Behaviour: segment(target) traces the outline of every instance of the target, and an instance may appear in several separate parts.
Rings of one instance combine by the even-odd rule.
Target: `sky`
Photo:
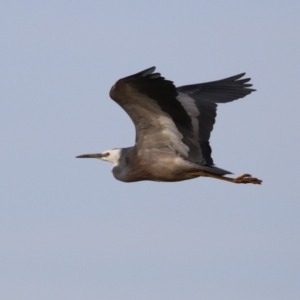
[[[231,300],[300,300],[300,223],[299,162],[300,144],[299,123],[300,33],[300,1],[204,1],[157,1],[78,1],[22,1],[1,1],[0,18],[0,75],[1,85],[0,136],[0,298],[7,300],[68,300],[95,299],[118,300],[216,299]],[[257,91],[240,100],[219,106],[217,120],[210,140],[216,165],[238,175],[249,173],[263,180],[263,185],[238,185],[209,178],[202,178],[176,183],[139,182],[127,184],[115,180],[110,171],[111,164],[95,160],[77,160],[75,155],[134,145],[135,136],[134,126],[124,111],[109,98],[109,89],[119,79],[152,66],[178,86],[215,80],[246,72]]]

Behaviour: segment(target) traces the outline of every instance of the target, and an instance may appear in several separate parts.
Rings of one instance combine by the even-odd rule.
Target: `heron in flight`
[[[152,67],[136,74],[118,80],[110,91],[110,97],[125,110],[135,125],[136,133],[135,145],[131,147],[108,150],[101,153],[80,155],[76,158],[95,158],[113,163],[112,172],[115,178],[124,182],[133,182],[145,180],[171,182],[181,181],[198,177],[210,177],[236,183],[244,183],[261,184],[262,181],[247,174],[234,178],[224,176],[232,173],[226,170],[216,167],[211,156],[211,150],[209,139],[215,123],[217,104],[230,102],[237,99],[242,98],[254,91],[249,83],[250,78],[242,79],[244,73],[221,80],[210,82],[177,87],[170,80],[166,80],[160,73],[154,73],[156,67]]]

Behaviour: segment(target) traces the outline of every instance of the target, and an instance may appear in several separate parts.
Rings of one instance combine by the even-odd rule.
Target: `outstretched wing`
[[[164,151],[173,151],[192,161],[205,164],[205,162],[202,156],[197,136],[194,131],[191,117],[185,109],[181,102],[177,99],[178,93],[172,81],[167,80],[158,73],[153,73],[156,67],[153,67],[133,75],[119,80],[112,88],[110,92],[111,98],[121,106],[125,110],[132,120],[136,129],[136,145],[146,150],[155,148]]]
[[[253,85],[246,83],[251,79],[241,79],[245,73],[217,81],[191,85],[175,88],[173,82],[165,79],[158,73],[154,73],[155,66],[141,72],[119,80],[112,88],[110,92],[111,98],[115,101],[125,110],[132,120],[135,125],[136,131],[136,143],[139,148],[149,149],[154,148],[164,151],[173,151],[194,162],[209,166],[213,166],[213,161],[211,157],[211,148],[209,144],[209,138],[215,122],[217,103],[226,103],[246,96],[256,90],[249,88]]]
[[[208,165],[213,165],[213,161],[211,157],[211,148],[209,144],[210,133],[212,132],[216,116],[217,103],[227,103],[244,97],[255,90],[250,88],[253,84],[249,84],[250,78],[240,79],[246,74],[244,73],[238,75],[216,81],[179,87],[177,89],[178,95],[179,93],[178,99],[192,117],[195,130],[197,133],[202,154],[204,159]],[[194,112],[197,110],[198,114]]]

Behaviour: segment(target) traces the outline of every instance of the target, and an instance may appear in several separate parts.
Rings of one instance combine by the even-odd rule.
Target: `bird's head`
[[[92,158],[101,159],[101,160],[110,162],[114,164],[114,166],[118,165],[121,153],[121,149],[111,149],[113,150],[108,150],[101,153],[91,154],[85,154],[77,156],[75,157],[78,158]]]

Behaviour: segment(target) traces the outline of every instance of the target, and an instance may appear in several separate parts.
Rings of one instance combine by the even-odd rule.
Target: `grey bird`
[[[135,125],[136,133],[136,139],[133,147],[108,150],[101,153],[80,155],[76,158],[95,158],[113,163],[112,173],[116,179],[125,182],[133,182],[145,180],[171,182],[181,181],[198,177],[210,177],[236,183],[246,183],[261,184],[262,181],[247,174],[234,178],[223,176],[232,173],[223,169],[216,167],[211,156],[211,150],[209,139],[215,123],[217,104],[230,102],[237,99],[242,98],[254,91],[249,83],[250,78],[242,79],[245,73],[216,81],[177,87],[171,81],[167,80],[158,73],[154,73],[156,67],[152,67],[136,74],[118,80],[110,91],[110,97],[125,110]]]

